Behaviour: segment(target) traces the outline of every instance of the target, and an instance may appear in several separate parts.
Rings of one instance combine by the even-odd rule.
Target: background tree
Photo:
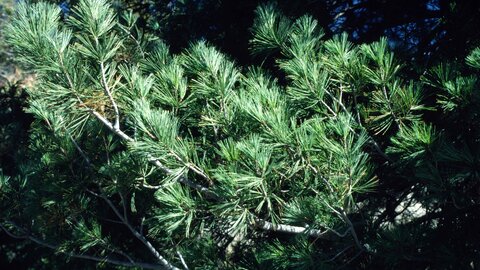
[[[406,1],[394,0],[387,1],[381,0],[319,0],[297,1],[277,0],[278,8],[290,17],[296,18],[306,14],[313,16],[324,30],[327,38],[343,32],[349,33],[350,40],[357,44],[374,42],[383,36],[388,38],[390,47],[399,55],[408,59],[413,58],[420,67],[440,59],[463,59],[478,43],[479,37],[475,28],[479,21],[480,4],[476,1],[434,0],[410,0]],[[138,23],[140,27],[161,36],[171,47],[174,52],[179,52],[194,40],[205,39],[235,58],[238,63],[245,65],[251,64],[251,56],[247,46],[250,35],[249,29],[254,18],[254,11],[257,6],[268,1],[246,0],[240,2],[212,0],[193,0],[151,1],[114,1],[114,8],[119,11],[130,9],[140,16]],[[66,13],[77,1],[51,1],[59,4]]]

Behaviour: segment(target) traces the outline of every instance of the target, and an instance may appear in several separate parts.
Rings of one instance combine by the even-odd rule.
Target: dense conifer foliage
[[[6,29],[6,37],[19,62],[36,73],[35,83],[28,88],[28,112],[35,118],[28,132],[28,145],[12,171],[0,174],[0,229],[11,237],[23,239],[59,256],[46,262],[37,262],[36,267],[62,267],[71,261],[80,267],[132,267],[151,269],[272,269],[403,268],[432,268],[475,267],[478,263],[480,233],[477,229],[479,193],[479,117],[478,70],[480,66],[480,50],[474,50],[464,62],[443,64],[417,76],[403,71],[413,63],[403,63],[391,52],[385,38],[369,44],[353,45],[346,34],[327,39],[317,21],[309,15],[292,18],[284,15],[272,4],[261,5],[256,10],[249,47],[251,53],[275,65],[241,66],[206,41],[197,41],[180,53],[171,53],[168,45],[156,36],[142,32],[133,11],[117,14],[105,0],[82,0],[63,17],[59,7],[47,3],[19,4],[15,16]]]

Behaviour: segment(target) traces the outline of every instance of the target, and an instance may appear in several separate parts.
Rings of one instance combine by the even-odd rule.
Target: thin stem
[[[110,164],[110,159],[109,148],[104,136],[102,136],[103,144],[104,142],[105,151],[107,162],[107,164]]]
[[[185,270],[189,270],[189,268],[184,259],[181,253],[177,250],[176,252],[178,256],[179,257],[182,264]]]
[[[309,167],[313,170],[315,174],[317,174],[320,178],[326,185],[332,193],[334,193],[334,189],[333,188],[326,178],[322,176],[314,166],[309,163],[308,162],[308,167]]]
[[[182,163],[183,164],[188,168],[206,180],[210,183],[213,183],[209,176],[194,164],[191,164],[187,162],[183,161],[184,160],[172,150],[170,150],[170,154],[174,156],[176,160]]]
[[[102,79],[103,84],[105,93],[106,93],[114,109],[115,117],[115,121],[113,127],[116,129],[120,129],[120,119],[119,110],[117,105],[113,97],[112,92],[108,84],[106,76],[106,72],[103,61],[101,61],[100,64]]]
[[[392,161],[379,146],[377,142],[369,135],[368,134],[369,141],[374,147],[375,150],[385,159],[390,162]],[[338,103],[344,112],[352,119],[354,119],[351,113],[352,112],[349,112],[342,102],[334,97],[329,91],[325,91],[334,101]],[[351,127],[348,128],[355,134],[358,135],[356,131]],[[365,130],[365,129],[361,124],[361,122],[359,122],[360,127]]]
[[[355,110],[357,118],[357,120],[360,126],[361,124],[362,126],[361,122],[360,111],[359,113],[358,104],[356,91],[356,87],[354,86],[352,86],[353,92],[353,98]]]
[[[145,182],[142,182],[141,186],[145,188],[150,189],[157,190],[164,187],[164,185],[152,185],[148,184],[144,181]]]
[[[218,196],[211,191],[207,188],[199,184],[194,182],[183,176],[182,176],[177,179],[177,181],[190,187],[196,190],[210,198],[215,199],[219,199]],[[150,155],[147,155],[148,161],[150,162],[159,168],[163,171],[168,174],[172,174],[174,172],[162,164],[159,160]]]
[[[361,243],[360,242],[357,235],[353,225],[352,223],[346,214],[345,211],[343,211],[343,209],[341,214],[343,215],[345,221],[346,221],[350,228],[351,233],[357,246],[360,250],[364,250],[365,249]]]
[[[87,164],[91,167],[93,167],[93,166],[90,160],[83,150],[81,148],[79,145],[71,135],[69,135],[69,137],[71,141],[74,145],[80,154]]]
[[[88,190],[87,191],[95,196],[103,199],[109,206],[123,223],[131,232],[134,236],[142,242],[157,259],[166,269],[176,270],[180,270],[179,269],[168,262],[153,246],[144,236],[134,229],[130,223],[125,219],[112,202],[106,196],[102,194],[98,194],[92,191]]]
[[[135,261],[129,256],[129,255],[124,252],[123,251],[109,248],[110,251],[111,249],[111,251],[120,255],[124,257],[129,261],[132,263]]]
[[[100,121],[110,130],[123,139],[127,141],[132,142],[134,141],[133,138],[132,138],[126,134],[121,130],[119,128],[115,128],[114,124],[113,124],[102,115],[96,111],[92,109],[90,109],[90,113],[92,114]]]
[[[131,267],[139,267],[145,269],[166,269],[162,265],[154,264],[139,262],[135,262],[130,257],[129,261],[123,261],[111,258],[105,257],[99,257],[88,255],[82,254],[78,254],[71,252],[67,252],[59,250],[60,245],[51,244],[45,241],[30,234],[16,235],[11,232],[2,224],[0,224],[0,228],[8,235],[14,238],[20,239],[24,239],[29,240],[37,244],[50,249],[54,250],[58,253],[66,255],[70,257],[89,260],[97,262],[108,263],[120,266]],[[10,221],[6,221],[11,225],[15,227],[18,230],[26,232],[27,231],[14,223]]]
[[[130,29],[126,29],[128,28],[120,24],[120,29],[122,29],[136,44],[138,49],[139,49],[143,59],[144,57],[145,59],[145,53],[140,42],[134,37],[130,31]]]
[[[396,116],[395,112],[393,110],[392,104],[390,99],[388,95],[386,90],[386,86],[384,84],[382,87],[382,91],[387,102],[388,107],[394,119],[394,121],[398,128],[401,129],[401,127],[398,118]]]
[[[349,228],[348,230],[347,228],[347,232],[350,231],[354,239],[355,243],[360,250],[364,250],[365,249],[360,242],[357,235],[353,224],[348,217],[346,213],[343,209],[338,210],[326,203],[327,207],[328,207],[348,224]]]
[[[128,221],[127,209],[125,199],[121,192],[118,192],[121,199],[123,211],[123,212],[124,219],[127,223]]]

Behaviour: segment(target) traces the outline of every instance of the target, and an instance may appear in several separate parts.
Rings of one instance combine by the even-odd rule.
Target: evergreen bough
[[[425,76],[424,82],[410,81],[400,74],[401,65],[390,51],[386,40],[358,46],[349,42],[345,34],[324,41],[322,31],[312,17],[306,16],[293,20],[284,16],[272,5],[259,6],[252,30],[251,51],[259,57],[275,57],[277,68],[241,67],[203,40],[197,42],[180,54],[172,54],[160,39],[141,32],[136,25],[136,17],[131,11],[117,16],[105,0],[83,0],[66,15],[55,5],[18,3],[16,14],[6,31],[8,41],[15,51],[17,59],[37,74],[36,85],[29,90],[29,112],[36,117],[31,127],[27,159],[19,167],[18,176],[0,176],[0,227],[11,236],[27,239],[66,256],[116,265],[152,269],[242,269],[263,268],[288,269],[335,268],[346,265],[363,254],[374,254],[379,251],[371,230],[385,238],[403,235],[394,233],[382,213],[367,208],[377,202],[367,196],[377,191],[378,174],[387,175],[380,167],[388,168],[398,175],[414,172],[415,178],[435,180],[443,164],[479,162],[459,150],[458,143],[447,143],[446,137],[423,119],[423,113],[437,105],[425,105],[423,91],[426,84],[442,90],[437,106],[451,116],[475,101],[476,76],[462,77],[439,67]],[[479,177],[467,168],[458,173],[452,168],[446,182],[453,183]],[[469,65],[478,68],[478,51],[468,58]],[[436,200],[428,200],[422,205],[434,205]],[[415,190],[417,184],[405,182]]]

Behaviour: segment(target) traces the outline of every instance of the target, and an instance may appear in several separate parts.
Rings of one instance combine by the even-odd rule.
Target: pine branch
[[[254,86],[248,86],[238,79],[241,74],[234,64],[226,61],[223,54],[205,45],[195,47],[194,53],[171,57],[175,59],[175,68],[157,77],[158,72],[163,73],[168,66],[167,61],[158,61],[147,70],[129,71],[129,66],[141,65],[145,58],[125,61],[125,70],[119,66],[122,75],[115,80],[117,66],[115,64],[123,52],[117,51],[118,47],[111,45],[118,40],[113,32],[114,16],[105,0],[81,0],[81,9],[72,18],[70,26],[78,30],[78,39],[65,41],[63,49],[58,50],[59,59],[54,55],[49,63],[55,64],[55,72],[38,72],[46,78],[40,88],[43,92],[33,98],[45,98],[47,105],[60,109],[69,108],[64,114],[58,114],[60,120],[70,121],[69,115],[82,115],[71,122],[76,127],[91,115],[112,133],[118,136],[120,143],[125,143],[146,158],[147,164],[128,163],[128,166],[154,167],[176,181],[196,191],[195,197],[191,197],[190,190],[177,184],[175,186],[186,192],[188,196],[158,192],[149,199],[147,213],[162,211],[159,215],[167,225],[168,234],[176,235],[176,229],[184,225],[187,211],[204,214],[213,218],[204,223],[205,219],[196,215],[187,216],[187,238],[189,237],[190,225],[198,222],[222,230],[224,227],[217,227],[216,209],[222,209],[222,218],[235,218],[235,207],[241,206],[244,210],[240,217],[230,229],[237,232],[248,227],[273,233],[295,234],[325,240],[338,240],[344,238],[363,251],[363,247],[352,223],[343,209],[326,210],[322,207],[313,208],[299,207],[298,213],[302,214],[302,220],[306,220],[321,213],[321,220],[310,226],[299,226],[275,223],[276,218],[271,218],[282,214],[281,208],[296,196],[290,192],[301,192],[302,196],[307,196],[319,186],[320,193],[336,200],[335,205],[339,202],[347,205],[353,197],[352,193],[362,193],[368,191],[370,182],[361,185],[371,174],[367,154],[363,149],[367,138],[363,134],[366,129],[362,126],[355,92],[353,110],[349,98],[342,96],[349,93],[340,80],[340,91],[327,89],[331,79],[327,72],[321,76],[307,74],[318,74],[325,67],[314,59],[308,59],[321,50],[320,37],[314,29],[316,24],[313,20],[304,19],[299,25],[293,26],[287,18],[277,14],[268,14],[274,9],[268,8],[263,13],[269,24],[263,26],[257,22],[255,27],[258,37],[251,45],[258,52],[271,52],[288,50],[288,46],[297,46],[287,53],[294,57],[307,56],[296,64],[301,70],[297,77],[306,77],[292,86],[286,86],[287,94],[293,96],[297,93],[301,96],[292,103],[283,98],[283,86],[276,87],[275,83],[249,82]],[[127,208],[130,195],[119,192],[121,202],[114,202],[101,190],[97,193],[87,190],[91,194],[106,202],[119,220],[153,255],[159,261],[159,266],[168,269],[179,269],[168,262],[143,234],[143,221],[138,227],[132,225],[129,215],[131,211]],[[266,147],[267,143],[249,144],[239,146],[244,138],[255,134],[267,134],[281,146],[265,154],[257,155],[256,149]],[[226,101],[229,94],[243,87],[252,88],[249,105],[230,103]],[[252,182],[250,178],[243,180],[240,174],[232,174],[249,166],[241,163],[249,159],[263,166],[252,165],[247,171],[262,171],[261,181]],[[101,88],[113,108],[114,117],[92,104],[99,99],[91,94],[98,94],[96,88]],[[217,139],[227,139],[232,141],[232,151],[226,151],[224,156],[214,154]],[[340,233],[325,226],[317,227],[317,224],[327,224],[337,215],[345,224],[346,232]],[[245,236],[245,231],[232,235],[233,239],[225,250],[227,260]],[[250,125],[250,119],[243,119],[242,115],[236,113],[237,105],[264,126]],[[122,28],[139,47],[141,54],[150,57],[142,48],[141,37],[137,40],[127,28]],[[204,150],[205,163],[214,167],[204,171],[202,160],[198,162],[197,149]],[[178,139],[184,128],[195,138],[192,143]],[[156,200],[161,204],[173,200],[173,206],[179,209],[170,208],[160,209],[150,202]],[[91,165],[90,161],[73,137],[69,138],[87,164]],[[110,249],[109,256],[124,259],[121,255],[133,263],[126,253]],[[211,179],[208,174],[223,169],[227,178],[223,183],[220,176]],[[384,158],[389,159],[370,135],[367,139]],[[181,253],[177,249],[176,253],[183,268],[189,269]],[[106,150],[122,154],[128,153],[128,150],[111,147]],[[143,183],[143,187],[151,189],[162,189],[168,184],[153,186]],[[147,71],[155,76],[155,82],[142,78]],[[134,118],[128,120],[121,129],[120,122],[124,114]],[[120,92],[117,83],[124,79],[129,83]],[[135,135],[128,135],[129,130],[126,125],[131,123],[135,126]],[[315,120],[317,125],[305,125],[306,129],[294,123],[308,123],[309,120]],[[81,26],[85,26],[90,20],[96,25],[90,29],[82,30]],[[201,123],[207,118],[213,125],[213,131]],[[142,129],[142,140],[137,141],[136,128]],[[130,174],[114,179],[131,181]],[[143,134],[147,134],[154,140],[159,139],[159,144],[153,143]],[[320,172],[325,169],[329,172],[323,175],[335,175],[326,179]],[[111,38],[107,40],[100,37],[112,31]],[[160,108],[171,107],[175,115]],[[59,84],[56,80],[63,71],[64,75]],[[305,65],[309,60],[315,61],[315,65]],[[287,153],[277,153],[284,150],[284,145],[288,146]],[[303,151],[310,160],[305,164]],[[298,73],[293,62],[292,74]],[[346,249],[335,255],[332,260],[344,253]],[[234,134],[238,129],[244,129],[244,133]],[[362,150],[350,152],[351,146]],[[229,200],[234,196],[240,197],[239,201]],[[324,130],[332,126],[332,134]],[[332,138],[339,134],[348,138]],[[164,224],[154,224],[163,230]],[[95,6],[102,7],[101,14],[95,14],[100,9]],[[254,214],[252,208],[257,206],[256,212],[261,214]],[[142,104],[136,106],[136,100],[141,100]],[[291,186],[284,179],[293,180]],[[351,122],[356,120],[361,129]],[[317,143],[321,146],[317,148],[310,146]],[[96,44],[90,44],[92,35]],[[72,50],[64,52],[70,44]],[[164,238],[170,236],[163,236],[162,240],[180,238]],[[58,97],[50,93],[62,93]],[[79,67],[84,68],[77,76]],[[214,186],[214,180],[219,182],[218,186]],[[168,227],[170,220],[176,222]],[[199,183],[207,183],[212,186],[205,186]],[[300,109],[299,113],[295,115],[295,109]],[[224,130],[221,126],[228,121]],[[285,220],[297,215],[286,216]],[[177,90],[184,91],[177,96]],[[305,29],[309,33],[299,33]],[[275,168],[276,164],[280,165],[281,169]],[[302,179],[307,184],[302,187]],[[203,198],[207,198],[208,203],[204,203]],[[101,107],[106,105],[102,99]],[[262,184],[261,189],[254,186]],[[92,58],[96,64],[92,67]],[[240,183],[237,187],[231,183]],[[102,52],[104,45],[107,52]],[[68,106],[63,105],[68,99]],[[172,251],[169,256],[176,256]],[[354,120],[354,109],[357,114]],[[87,76],[89,81],[83,82]],[[88,76],[93,73],[98,76]],[[244,159],[244,154],[250,156]],[[136,168],[130,168],[136,173]],[[304,104],[309,105],[305,110]],[[336,72],[334,68],[329,72]],[[207,79],[211,75],[214,79]],[[241,147],[248,148],[248,152]],[[352,234],[353,241],[349,238]]]
[[[255,218],[254,226],[261,229],[268,231],[280,232],[284,233],[297,234],[305,234],[309,236],[314,237],[321,239],[325,239],[330,240],[332,235],[327,231],[323,231],[316,229],[312,229],[305,227],[281,224],[274,224],[270,222],[257,218]]]
[[[296,234],[300,234],[305,233],[310,236],[320,238],[327,239],[331,239],[331,237],[326,235],[328,231],[322,231],[315,229],[310,229],[306,227],[302,227],[282,224],[276,224],[256,218],[256,222],[253,225],[264,230],[288,233]],[[200,192],[210,198],[216,200],[221,200],[218,196],[207,188],[190,180],[182,175],[177,181],[190,187]],[[128,141],[133,141],[133,139],[119,129],[115,130],[110,122],[97,112],[92,111],[93,114],[112,131],[119,136],[124,139]],[[153,164],[168,174],[171,174],[172,172],[169,168],[165,167],[162,163],[153,157],[150,156],[148,160]],[[343,234],[335,233],[340,236]]]
[[[69,138],[74,145],[77,150],[80,154],[87,164],[88,166],[92,167],[93,165],[88,157],[85,153],[81,148],[79,145],[71,135],[69,135]]]
[[[344,209],[337,209],[326,203],[327,207],[328,207],[335,213],[343,220],[347,223],[349,227],[346,232],[350,231],[355,242],[360,251],[365,250],[364,246],[360,243],[353,224],[347,215]]]
[[[113,97],[112,92],[108,84],[106,77],[106,72],[103,61],[101,61],[100,64],[101,75],[105,93],[106,93],[114,109],[115,117],[115,122],[113,126],[116,130],[120,130],[120,119],[119,110],[117,105]]]
[[[369,141],[373,146],[374,148],[383,158],[389,162],[392,162],[392,159],[386,155],[386,153],[382,150],[378,144],[373,138],[372,136],[368,135]],[[337,102],[345,113],[352,119],[354,119],[351,112],[349,111],[341,101],[341,100],[336,99],[329,91],[325,91],[333,100]],[[349,127],[350,130],[357,135],[359,134],[351,127]],[[361,128],[365,130],[365,129],[361,123],[362,122],[358,122]],[[335,114],[336,118],[337,114]]]
[[[310,236],[320,238],[328,239],[331,238],[324,235],[328,232],[315,229],[310,229],[303,227],[281,224],[274,224],[270,222],[262,220],[257,218],[254,225],[259,228],[265,230],[281,232],[297,234],[305,233]],[[221,199],[218,196],[207,188],[191,181],[187,178],[182,176],[177,181],[197,190],[208,197],[217,200]],[[128,141],[133,141],[133,139],[119,129],[120,130],[115,130],[110,122],[98,113],[99,112],[92,111],[93,114],[113,132],[118,135],[122,138]],[[158,167],[166,173],[171,175],[172,171],[166,167],[157,159],[151,157],[149,159],[150,162]],[[156,186],[151,188],[157,188]]]
[[[395,124],[397,125],[398,129],[401,129],[401,124],[400,126],[399,120],[395,113],[393,109],[391,98],[391,97],[388,96],[387,90],[385,85],[382,85],[382,92],[384,96],[388,107],[394,119]]]
[[[92,109],[91,108],[90,112],[111,131],[123,139],[129,142],[134,142],[134,139],[125,133],[120,129],[116,129],[112,123],[99,113]],[[179,178],[178,177],[177,181],[186,185],[200,192],[208,197],[213,198],[218,197],[214,193],[207,188],[199,184],[194,182],[183,176]],[[164,165],[157,159],[150,155],[147,156],[148,161],[163,171],[168,174],[173,174],[172,170],[168,168]]]
[[[184,259],[181,253],[177,250],[176,252],[185,270],[189,270],[189,268]]]
[[[184,176],[182,176],[177,179],[177,181],[198,191],[203,194],[209,198],[217,200],[219,199],[217,195],[209,189],[200,184],[194,182],[190,180]],[[168,174],[173,174],[172,170],[166,167],[157,159],[150,155],[147,156],[149,162],[153,164],[159,168],[163,171]]]
[[[121,128],[116,128],[113,124],[102,115],[98,112],[90,108],[90,113],[92,114],[110,130],[123,139],[129,142],[133,142],[135,140],[129,136],[121,130],[119,129]]]
[[[111,258],[105,257],[99,257],[95,256],[62,251],[59,251],[60,245],[51,244],[41,239],[30,234],[16,235],[11,232],[2,224],[0,224],[0,228],[8,235],[13,238],[20,239],[24,239],[29,240],[39,245],[56,251],[57,252],[73,258],[85,259],[101,263],[107,263],[120,266],[131,267],[139,267],[145,269],[168,269],[161,265],[146,263],[142,262],[128,261],[123,261]],[[13,226],[18,230],[25,232],[28,232],[13,222],[7,220],[7,223]]]
[[[236,234],[230,242],[225,249],[225,256],[227,260],[229,260],[234,256],[235,248],[243,241],[245,237],[245,233],[244,232],[240,232]]]
[[[145,237],[132,227],[132,226],[126,219],[126,217],[122,216],[122,215],[111,201],[106,196],[102,194],[98,194],[92,191],[88,190],[86,191],[89,192],[89,193],[104,200],[114,212],[117,216],[122,222],[131,232],[134,236],[142,242],[149,250],[162,265],[164,268],[174,270],[179,270],[179,269],[168,262],[153,246]]]
[[[210,177],[197,166],[195,164],[191,164],[182,160],[182,158],[172,150],[169,150],[170,154],[174,156],[176,160],[182,163],[183,164],[195,173],[206,180],[210,183],[213,184],[212,178],[211,180]]]
[[[359,240],[356,232],[354,226],[351,221],[346,214],[345,211],[341,211],[343,212],[341,213],[344,218],[345,222],[349,225],[350,230],[355,242],[355,243],[359,249],[360,250],[365,250],[364,246],[361,244]]]

